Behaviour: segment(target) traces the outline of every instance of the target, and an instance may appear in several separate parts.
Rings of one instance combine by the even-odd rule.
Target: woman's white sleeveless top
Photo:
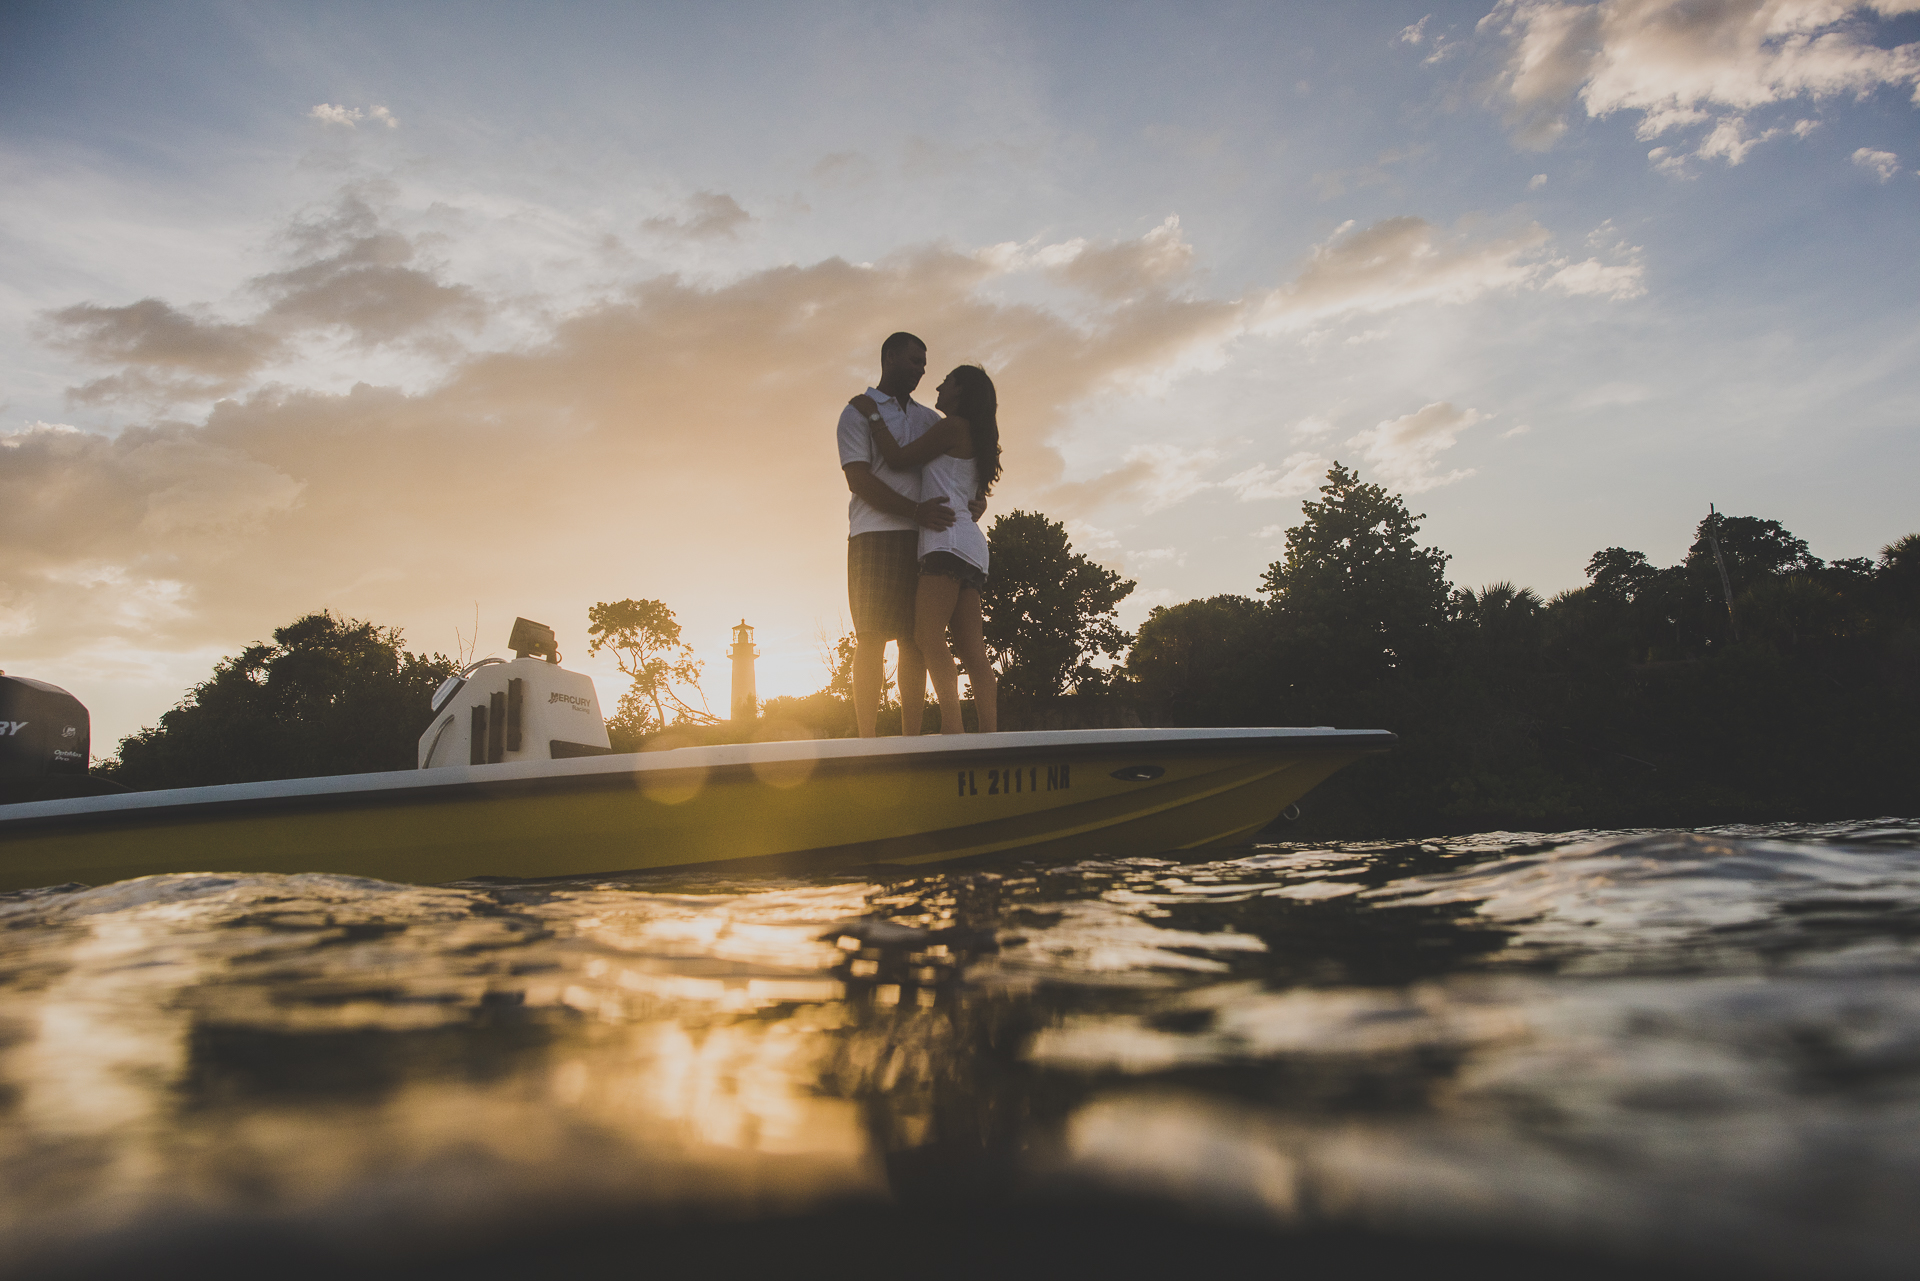
[[[921,500],[945,498],[957,519],[949,529],[938,531],[921,528],[917,553],[922,558],[935,551],[949,551],[984,572],[988,570],[989,554],[986,536],[971,516],[968,505],[976,495],[979,483],[976,461],[943,454],[927,463],[921,471]]]

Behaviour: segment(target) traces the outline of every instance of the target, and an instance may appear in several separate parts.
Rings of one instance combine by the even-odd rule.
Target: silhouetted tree
[[[589,607],[589,654],[611,651],[619,668],[632,681],[606,725],[615,751],[638,750],[640,739],[673,723],[712,724],[718,719],[708,710],[699,682],[703,664],[694,658],[692,648],[682,640],[681,629],[672,610],[661,601],[626,599],[614,603],[601,602]],[[701,705],[696,709],[680,693],[688,689]]]
[[[1704,517],[1696,528],[1696,536],[1684,563],[1697,582],[1710,585],[1709,596],[1720,599],[1718,571],[1708,539],[1709,531],[1717,537],[1735,595],[1764,578],[1821,568],[1823,561],[1810,553],[1807,542],[1791,534],[1778,521],[1721,514]]]
[[[1723,630],[1724,607],[1716,605],[1720,598],[1716,577],[1710,599],[1685,567],[1655,568],[1641,552],[1611,546],[1593,555],[1586,566],[1588,587],[1556,596],[1547,614],[1545,633],[1548,646],[1572,661],[1589,666],[1673,659],[1698,651],[1712,628]]]
[[[1285,558],[1268,566],[1261,584],[1272,600],[1275,677],[1291,688],[1296,705],[1317,706],[1330,694],[1353,694],[1392,675],[1416,672],[1435,657],[1446,615],[1449,586],[1444,573],[1449,556],[1414,540],[1424,515],[1410,515],[1401,498],[1335,462],[1317,500],[1303,504],[1303,522],[1287,531]]]
[[[1592,592],[1628,606],[1652,583],[1658,572],[1643,553],[1618,547],[1609,547],[1593,554],[1587,565],[1586,572]]]
[[[1265,622],[1266,608],[1262,602],[1238,595],[1222,595],[1153,609],[1140,628],[1125,667],[1137,693],[1183,723],[1206,724],[1230,722],[1243,712],[1248,679],[1245,663],[1258,646],[1257,631]]]
[[[1137,689],[1174,723],[1378,725],[1401,734],[1399,751],[1346,769],[1311,794],[1297,837],[1752,821],[1905,812],[1920,763],[1910,726],[1920,711],[1920,535],[1889,543],[1878,558],[1824,562],[1779,522],[1749,517],[1709,518],[1682,564],[1658,568],[1644,554],[1617,546],[1597,551],[1587,564],[1588,586],[1546,600],[1512,583],[1449,591],[1443,553],[1417,545],[1418,524],[1399,498],[1336,464],[1264,579],[1270,604],[1221,596],[1153,610],[1128,662]],[[1743,633],[1736,644],[1726,624],[1725,596],[1705,533],[1720,537]]]
[[[1457,625],[1456,632],[1467,644],[1468,650],[1485,663],[1502,667],[1535,661],[1541,648],[1543,601],[1535,591],[1505,581],[1485,586],[1478,591],[1462,589],[1451,594],[1448,612]]]
[[[1880,562],[1873,573],[1882,607],[1887,613],[1906,618],[1920,617],[1920,533],[1907,535],[1882,548]]]
[[[97,771],[139,790],[414,768],[417,762],[417,740],[429,722],[431,693],[456,670],[450,658],[404,652],[401,630],[323,613],[309,614],[273,632],[273,643],[257,643],[217,664],[210,679],[194,687],[158,724],[122,739],[118,758]]]
[[[1116,659],[1133,639],[1118,626],[1114,610],[1136,585],[1072,550],[1064,525],[1035,512],[1015,511],[996,518],[988,532],[992,570],[982,606],[986,641],[999,666],[1002,692],[1047,697],[1063,693],[1070,684],[1081,693],[1103,691],[1113,680],[1112,670],[1095,665],[1094,658]]]

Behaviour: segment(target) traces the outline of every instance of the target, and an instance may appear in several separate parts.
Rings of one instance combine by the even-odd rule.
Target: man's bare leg
[[[903,637],[898,643],[898,683],[902,714],[902,736],[919,736],[922,731],[927,677],[925,660],[919,647]]]
[[[852,667],[853,705],[858,735],[863,738],[875,737],[878,707],[883,689],[884,656],[885,640],[856,635],[855,655]]]

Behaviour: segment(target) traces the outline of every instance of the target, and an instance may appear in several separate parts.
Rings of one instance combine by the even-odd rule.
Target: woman
[[[915,635],[941,706],[941,733],[964,733],[954,656],[947,639],[948,626],[970,681],[980,732],[993,732],[997,726],[997,677],[988,660],[983,637],[980,596],[986,584],[989,559],[986,537],[968,511],[971,499],[984,498],[1001,473],[995,388],[983,368],[964,364],[954,369],[938,388],[935,406],[945,417],[917,439],[903,447],[892,436],[871,399],[863,394],[850,401],[869,422],[876,447],[892,469],[921,469],[923,499],[944,497],[957,517],[953,526],[941,531],[921,529],[918,550],[920,569],[916,598]]]

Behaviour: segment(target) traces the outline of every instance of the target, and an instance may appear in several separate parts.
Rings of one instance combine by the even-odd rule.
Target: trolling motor
[[[118,784],[89,775],[90,717],[86,707],[68,691],[46,682],[0,673],[0,803],[73,798],[127,790]]]
[[[439,686],[430,704],[435,718],[419,741],[419,769],[610,754],[611,747],[591,677],[559,667],[561,656],[551,627],[517,617],[507,645],[515,654],[511,661],[492,656],[471,664]]]

